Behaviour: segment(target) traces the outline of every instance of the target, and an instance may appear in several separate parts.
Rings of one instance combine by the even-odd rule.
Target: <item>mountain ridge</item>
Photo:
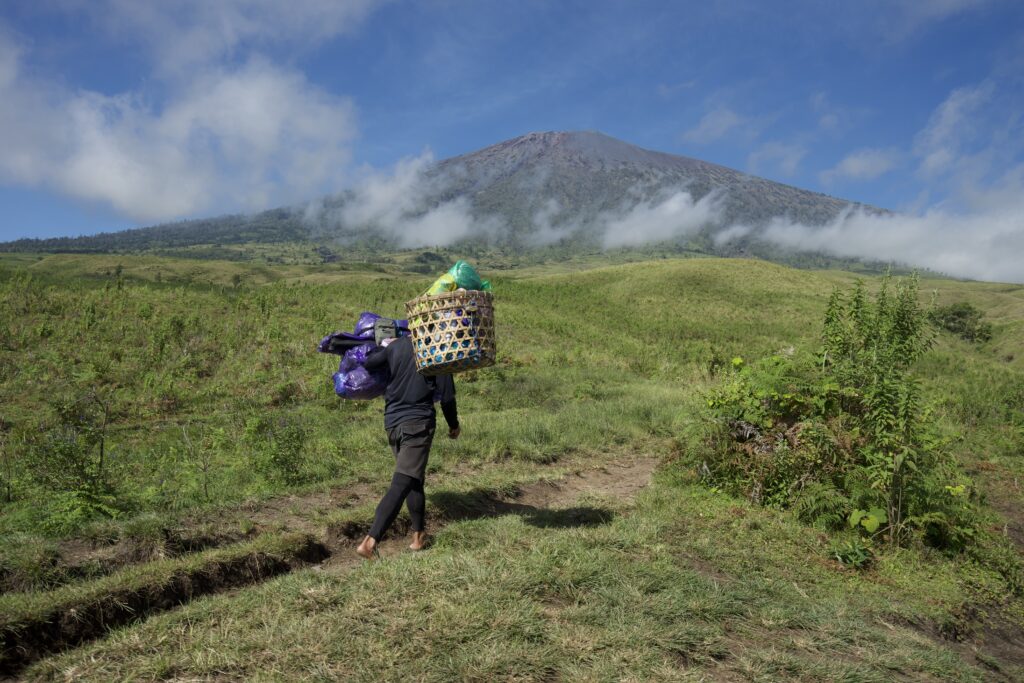
[[[722,228],[735,225],[761,226],[777,216],[811,225],[825,225],[849,207],[863,207],[874,212],[880,209],[766,179],[699,159],[641,148],[596,131],[568,132],[531,132],[479,150],[440,161],[431,173],[454,177],[454,193],[509,191],[536,212],[544,202],[553,198],[569,205],[573,211],[596,213],[624,208],[624,200],[633,195],[641,199],[654,200],[667,191],[686,190],[697,202],[713,191],[723,195]],[[474,203],[501,212],[494,204],[474,197]],[[457,182],[460,177],[469,177],[471,182]]]
[[[359,187],[301,205],[272,209],[249,215],[234,215],[183,221],[90,236],[21,240],[0,244],[0,251],[122,252],[238,244],[296,242],[323,245],[367,244],[374,248],[402,248],[403,221],[421,218],[442,207],[457,206],[469,226],[460,239],[524,249],[556,243],[569,250],[605,248],[613,228],[608,222],[639,208],[660,209],[669,199],[685,195],[691,202],[679,204],[678,215],[660,216],[668,225],[649,240],[724,255],[765,252],[771,260],[778,260],[778,249],[757,246],[758,230],[777,217],[809,225],[825,225],[850,208],[879,209],[773,181],[699,159],[642,148],[596,131],[536,131],[427,165],[401,195],[407,204],[398,214],[386,207],[387,216],[350,210],[362,200]],[[671,221],[688,219],[684,212],[700,207],[707,215],[689,216],[689,228],[675,230]],[[727,229],[743,225],[742,236],[723,246]]]

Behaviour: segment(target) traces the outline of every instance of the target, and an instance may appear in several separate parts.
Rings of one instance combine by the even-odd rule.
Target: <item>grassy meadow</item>
[[[294,567],[231,591],[214,591],[18,671],[28,679],[445,680],[1014,680],[1024,676],[1021,481],[1024,477],[1024,286],[924,279],[922,303],[970,302],[993,326],[992,340],[974,344],[939,331],[935,345],[914,368],[935,427],[975,492],[979,528],[999,551],[945,553],[916,543],[879,551],[871,564],[859,570],[836,561],[833,548],[857,532],[811,528],[784,509],[760,506],[700,483],[701,427],[709,418],[705,393],[720,385],[732,362],[818,348],[828,295],[862,277],[873,291],[878,279],[836,271],[801,271],[759,261],[703,258],[653,260],[616,265],[587,262],[482,272],[495,288],[499,354],[497,366],[456,378],[463,439],[435,441],[428,478],[428,511],[469,490],[513,493],[523,484],[641,456],[659,459],[655,480],[633,502],[586,493],[577,503],[604,512],[597,523],[540,525],[519,514],[492,514],[446,522],[429,552],[340,569]],[[0,632],[126,586],[162,582],[255,543],[268,558],[292,545],[259,539],[290,532],[298,519],[313,536],[342,521],[367,521],[391,471],[379,402],[339,401],[329,381],[339,359],[315,351],[321,336],[351,327],[362,309],[404,318],[403,302],[425,290],[433,278],[405,268],[403,258],[366,264],[257,263],[148,256],[2,254],[0,263]],[[368,492],[356,506],[333,507],[331,492],[355,487]],[[135,555],[105,563],[96,549],[117,546]]]

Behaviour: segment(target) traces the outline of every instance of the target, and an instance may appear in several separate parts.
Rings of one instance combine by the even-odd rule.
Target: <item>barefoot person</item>
[[[449,428],[449,437],[456,440],[460,433],[455,396],[454,382],[451,376],[424,377],[417,372],[411,339],[407,336],[398,338],[370,353],[364,366],[368,371],[387,370],[389,375],[385,396],[384,425],[396,463],[390,488],[377,506],[373,526],[355,552],[367,559],[375,555],[377,546],[398,515],[403,503],[407,503],[413,534],[411,549],[420,550],[426,546],[425,525],[425,498],[423,486],[428,458],[435,430],[436,416],[433,400],[436,392],[439,396],[443,414]]]

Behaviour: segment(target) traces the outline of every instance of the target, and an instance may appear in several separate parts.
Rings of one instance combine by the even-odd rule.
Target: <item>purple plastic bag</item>
[[[318,346],[318,351],[322,353],[327,353],[339,355],[343,355],[352,348],[367,343],[367,340],[348,332],[335,332],[328,335],[322,339]]]
[[[360,400],[370,400],[383,395],[387,384],[387,373],[371,373],[362,366],[366,353],[374,348],[372,344],[366,344],[348,351],[342,359],[339,365],[339,369],[333,376],[334,387],[337,395],[347,399]]]
[[[339,370],[332,376],[335,391],[338,396],[345,397],[345,382],[348,374]]]
[[[318,345],[318,352],[343,355],[350,349],[374,339],[374,322],[382,317],[377,314],[370,312],[363,312],[358,319],[354,332],[334,332],[324,337]],[[395,320],[399,336],[405,336],[409,335],[408,320]]]
[[[342,356],[338,370],[332,377],[336,394],[346,399],[366,400],[376,398],[384,394],[388,378],[387,372],[370,373],[364,367],[368,354],[377,347],[374,342],[374,323],[383,316],[365,310],[359,317],[353,333],[336,332],[324,338],[318,347],[321,352],[338,354]],[[396,325],[399,336],[408,336],[408,320],[396,320]]]
[[[359,400],[370,400],[383,395],[386,387],[386,382],[380,381],[380,377],[360,366],[347,373],[344,380],[345,398]]]
[[[362,367],[365,363],[368,355],[376,346],[371,343],[365,343],[365,344],[352,348],[345,352],[340,363],[339,370],[345,372],[350,372],[357,367]]]
[[[354,334],[359,337],[372,339],[374,335],[374,322],[382,317],[374,312],[364,311],[359,317],[354,329]]]

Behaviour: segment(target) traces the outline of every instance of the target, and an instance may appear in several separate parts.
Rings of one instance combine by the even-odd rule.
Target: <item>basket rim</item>
[[[443,292],[439,294],[424,294],[407,301],[405,305],[410,306],[423,301],[453,298],[471,295],[475,296],[484,295],[485,297],[493,299],[493,293],[485,290],[459,290],[448,292]]]

